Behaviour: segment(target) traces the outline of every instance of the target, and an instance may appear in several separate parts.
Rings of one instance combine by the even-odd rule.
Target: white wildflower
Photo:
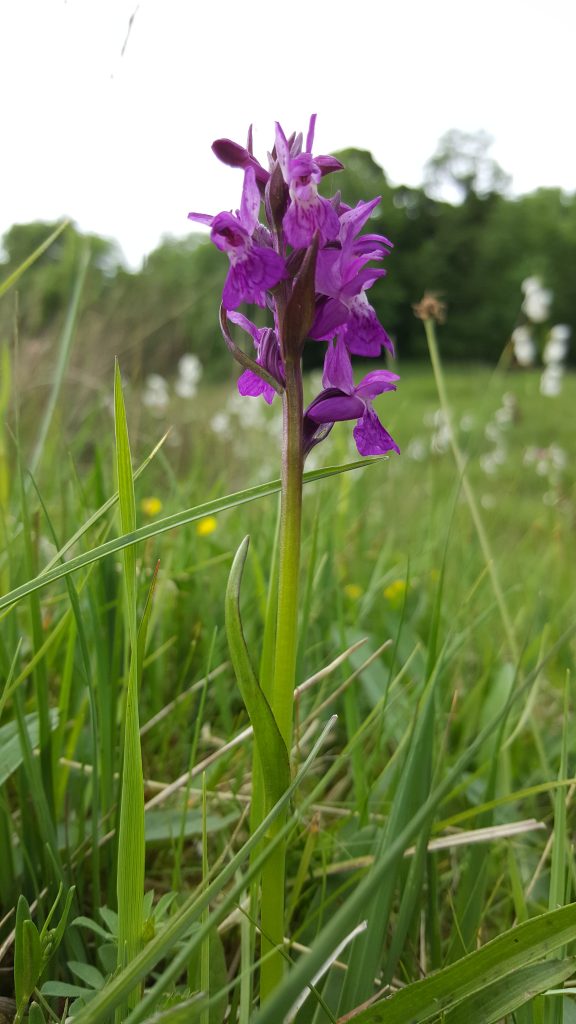
[[[542,395],[549,397],[555,397],[560,394],[562,387],[563,367],[556,363],[550,363],[543,372],[540,382],[540,391]]]
[[[527,327],[522,325],[515,328],[511,337],[515,357],[520,366],[529,366],[534,363],[536,356],[536,347],[530,331]]]
[[[147,376],[145,381],[144,388],[142,395],[142,402],[149,409],[160,412],[164,411],[169,402],[168,386],[166,381],[160,374],[152,373]]]

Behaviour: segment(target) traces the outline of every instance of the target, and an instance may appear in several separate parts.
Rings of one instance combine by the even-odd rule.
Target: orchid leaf
[[[263,768],[263,780],[269,806],[274,805],[288,788],[290,781],[290,770],[288,752],[270,706],[253,669],[245,639],[240,614],[240,587],[250,539],[246,537],[242,542],[235,556],[230,573],[226,594],[225,610],[226,628],[231,658],[240,691],[253,727],[255,740]]]
[[[56,565],[48,571],[44,571],[31,580],[6,594],[0,598],[0,609],[6,608],[31,593],[70,573],[134,544],[172,529],[184,526],[194,521],[263,497],[280,492],[281,483],[278,479],[219,498],[166,517],[129,532],[123,534],[63,563]],[[360,459],[351,463],[310,471],[304,475],[304,483],[312,483],[331,476],[381,463],[382,457]],[[68,542],[63,550],[67,550],[69,546]],[[109,500],[111,506],[115,498]],[[75,537],[84,532],[82,529]]]

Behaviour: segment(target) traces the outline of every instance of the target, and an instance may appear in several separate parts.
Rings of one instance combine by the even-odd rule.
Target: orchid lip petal
[[[276,393],[271,384],[270,384],[253,371],[247,369],[238,378],[237,385],[239,393],[243,396],[252,397],[257,397],[262,396],[268,404],[271,404]]]
[[[354,438],[359,452],[362,456],[382,455],[392,450],[399,453],[400,449],[389,433],[385,429],[380,422],[379,418],[371,407],[367,406],[364,414],[359,421],[353,431]]]

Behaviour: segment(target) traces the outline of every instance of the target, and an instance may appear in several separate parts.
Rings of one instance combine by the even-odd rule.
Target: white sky
[[[487,131],[496,139],[491,153],[512,177],[515,194],[544,185],[576,190],[575,88],[576,3],[572,0],[355,0],[348,4],[295,0],[283,5],[263,0],[6,0],[0,4],[0,86],[1,90],[0,235],[13,223],[72,216],[81,228],[117,239],[132,266],[166,234],[186,234],[191,227],[185,216],[190,209],[211,213],[238,206],[242,173],[220,165],[209,149],[213,138],[228,137],[244,143],[249,122],[254,122],[256,151],[262,159],[273,141],[274,120],[279,120],[287,132],[306,129],[310,113],[317,111],[316,154],[351,146],[370,150],[393,182],[417,185],[440,136],[450,128]],[[129,19],[136,12],[124,51]]]

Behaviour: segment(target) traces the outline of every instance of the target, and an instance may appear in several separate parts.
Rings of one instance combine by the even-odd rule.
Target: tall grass
[[[142,417],[134,391],[110,379],[113,410],[88,402],[79,421],[67,419],[65,364],[73,331],[63,337],[52,395],[38,429],[21,403],[11,345],[3,348],[1,403],[5,418],[0,440],[1,561],[0,712],[0,997],[16,999],[10,1015],[58,1021],[70,1013],[81,1022],[171,1020],[322,1024],[328,1020],[494,1022],[511,1015],[522,1024],[576,1020],[570,985],[576,936],[575,869],[569,829],[575,789],[571,682],[574,677],[575,472],[572,413],[576,381],[569,376],[559,399],[545,399],[531,373],[445,370],[433,355],[440,397],[430,367],[404,368],[402,391],[387,402],[403,456],[358,466],[338,426],[326,443],[326,462],[310,468],[305,489],[293,776],[278,742],[257,682],[269,678],[273,647],[270,602],[274,600],[278,481],[264,431],[233,426],[224,438],[206,426],[230,399],[223,388],[206,389],[191,406],[176,401],[163,419]],[[287,852],[284,978],[258,1010],[260,967],[271,948],[259,934],[258,881],[281,845]],[[236,638],[231,651],[243,686],[237,687],[225,638],[224,617]],[[162,511],[146,513],[148,497],[161,499]],[[440,405],[453,430],[440,436]],[[497,443],[502,454],[494,465],[485,459]]]

